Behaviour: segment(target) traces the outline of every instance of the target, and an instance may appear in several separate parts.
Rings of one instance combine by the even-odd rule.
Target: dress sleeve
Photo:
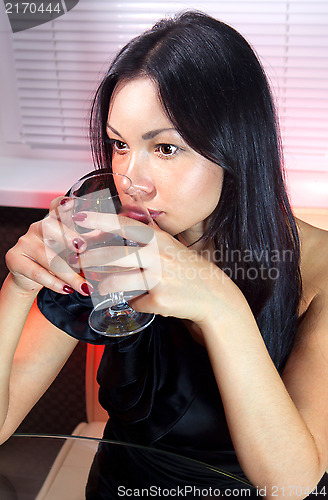
[[[93,344],[101,344],[105,345],[115,343],[115,337],[108,337],[98,334],[91,329],[88,324],[88,318],[93,306],[92,301],[90,297],[84,297],[76,292],[69,295],[65,295],[54,292],[44,287],[39,293],[37,299],[37,304],[41,312],[49,321],[60,329],[78,340]]]

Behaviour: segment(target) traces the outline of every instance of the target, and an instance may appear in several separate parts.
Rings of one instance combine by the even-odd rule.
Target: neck
[[[196,234],[193,238],[192,235],[185,235],[185,233],[181,233],[177,235],[178,240],[187,247],[189,247],[197,251],[201,249],[203,245],[203,240],[202,242],[201,236],[196,236]]]
[[[206,229],[205,225],[205,221],[202,221],[194,226],[178,234],[179,241],[187,247],[191,247],[193,250],[198,251],[204,246],[204,241],[201,236],[204,234]]]

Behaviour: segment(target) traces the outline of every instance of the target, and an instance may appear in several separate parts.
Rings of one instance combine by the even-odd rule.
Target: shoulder
[[[299,311],[299,324],[291,354],[286,364],[285,375],[298,378],[311,374],[319,372],[328,374],[328,268],[327,264],[328,258],[328,232],[296,219],[299,231],[301,250],[301,259],[302,293]],[[327,393],[327,406],[328,404],[328,391]],[[309,383],[310,376],[306,383]]]
[[[299,325],[292,351],[287,361],[283,374],[283,380],[289,393],[311,433],[324,460],[328,464],[328,453],[327,449],[328,435],[327,419],[328,405],[328,268],[328,232],[297,220],[301,245],[301,269],[303,288],[300,309]]]
[[[291,358],[286,365],[295,367],[301,358],[306,357],[315,353],[320,357],[324,354],[323,358],[320,358],[320,362],[327,358],[328,360],[328,268],[327,264],[328,260],[328,231],[322,230],[298,219],[296,220],[299,232],[301,253],[300,266],[302,281],[302,293],[299,306],[299,324],[293,347]],[[318,358],[315,363],[320,364]]]
[[[301,259],[300,266],[303,288],[300,306],[300,313],[301,315],[307,312],[311,304],[314,299],[322,301],[323,298],[328,296],[328,231],[315,227],[299,219],[296,219],[299,233],[301,252]]]

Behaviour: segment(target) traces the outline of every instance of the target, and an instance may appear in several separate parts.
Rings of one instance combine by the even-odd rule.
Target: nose
[[[130,156],[130,160],[124,173],[128,177],[130,178],[135,189],[142,195],[150,195],[155,191],[155,187],[152,179],[150,173],[149,165],[147,159],[147,155],[139,154],[135,153]]]

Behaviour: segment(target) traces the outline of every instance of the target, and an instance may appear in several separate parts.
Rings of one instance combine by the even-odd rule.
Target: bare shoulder
[[[301,273],[303,285],[303,292],[300,307],[300,314],[305,313],[314,299],[316,297],[328,294],[328,231],[315,227],[299,219],[295,219],[299,230],[299,234],[301,247]]]
[[[301,270],[303,286],[299,324],[293,348],[287,362],[282,377],[289,393],[311,433],[326,464],[328,465],[328,428],[326,424],[326,418],[328,410],[328,268],[328,232],[314,227],[297,219],[301,243]]]
[[[313,383],[310,375],[316,373],[322,375],[325,371],[328,378],[328,249],[328,232],[310,225],[300,220],[296,220],[299,230],[301,250],[302,295],[300,305],[299,324],[292,351],[285,368],[285,379],[290,384],[292,380],[303,380],[304,385]],[[302,389],[302,384],[298,384],[298,390]],[[327,411],[328,409],[328,391],[327,393]]]

